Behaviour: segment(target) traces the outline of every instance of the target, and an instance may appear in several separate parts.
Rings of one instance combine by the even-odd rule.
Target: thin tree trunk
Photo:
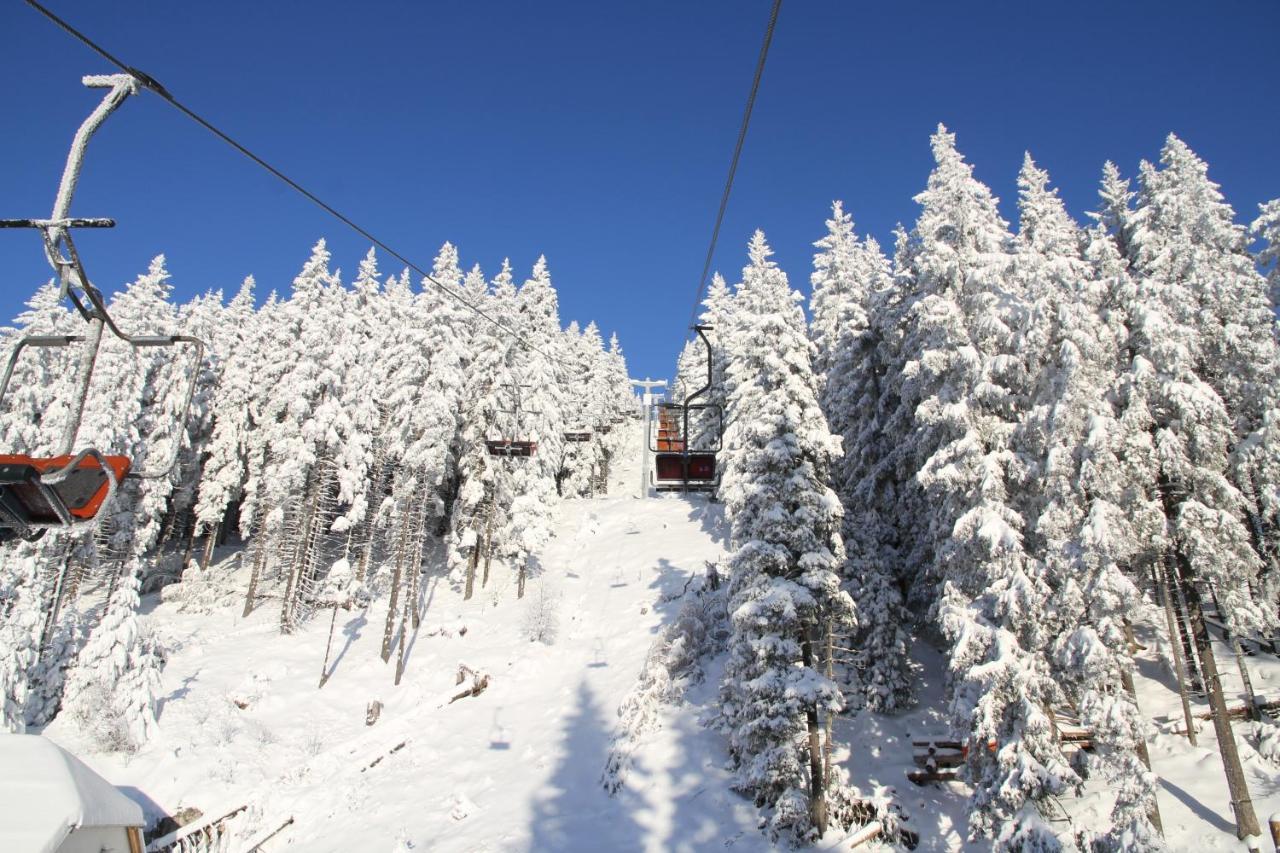
[[[200,569],[202,573],[208,570],[217,541],[221,531],[221,523],[216,523],[206,536],[200,562]]]
[[[393,572],[391,593],[385,627],[381,653],[384,662],[388,662],[391,654],[394,636],[395,620],[399,603],[403,561],[404,537],[404,525],[401,524],[397,540],[395,566]]]
[[[411,597],[406,596],[401,614],[397,664],[394,683],[397,687],[400,683],[406,666],[407,632],[408,613],[411,607]]]
[[[524,598],[527,573],[527,566],[528,556],[522,559],[518,572],[517,585],[517,595],[518,599]]]
[[[1239,756],[1209,636],[1202,619],[1192,618],[1197,648],[1206,678],[1206,686],[1215,729],[1231,796],[1232,806],[1236,819],[1238,838],[1261,835],[1261,830],[1255,812]],[[1183,575],[1185,593],[1192,613],[1198,615],[1200,604],[1199,594],[1188,581],[1189,569],[1180,557],[1180,569]]]
[[[468,557],[468,563],[465,577],[464,600],[469,600],[473,597],[475,577],[480,554],[480,539],[477,535],[477,539],[473,546],[472,550]]]
[[[1193,616],[1191,625],[1204,674],[1210,708],[1236,820],[1237,837],[1242,839],[1253,836],[1260,836],[1261,832],[1239,756],[1210,639],[1202,617],[1202,605],[1199,593],[1194,584],[1194,575],[1187,556],[1171,542],[1179,581],[1178,588],[1188,605],[1189,614]],[[1171,484],[1163,473],[1160,478],[1160,489],[1165,516],[1171,526],[1177,510]]]
[[[1261,721],[1261,713],[1257,705],[1256,696],[1243,654],[1239,638],[1226,627],[1226,615],[1223,611],[1218,601],[1215,589],[1212,584],[1208,586],[1213,607],[1221,622],[1224,638],[1231,648],[1242,680],[1242,685],[1245,696],[1247,717],[1252,721],[1257,722]]]
[[[1171,586],[1175,612],[1181,632],[1184,656],[1186,662],[1190,688],[1193,693],[1205,695],[1203,668],[1198,664],[1195,646],[1193,638],[1194,634],[1189,606],[1184,591],[1184,584],[1177,582],[1178,574],[1175,570]]]
[[[70,552],[65,552],[59,562],[59,570],[55,583],[54,592],[42,631],[39,649],[42,654],[47,649],[52,639],[54,627],[62,606],[70,563]]]
[[[1131,668],[1126,665],[1121,665],[1121,682],[1137,714],[1141,717],[1141,712],[1137,696]],[[1149,771],[1153,771],[1149,750],[1144,737],[1139,736],[1135,744],[1135,753]],[[1153,792],[1148,818],[1152,825],[1163,838],[1163,827],[1157,799]],[[1132,625],[1126,620],[1124,624],[1125,635],[1130,645],[1130,655],[1132,655],[1136,644],[1133,639]]]
[[[195,535],[195,523],[188,518],[185,527],[186,537],[183,558],[180,567],[180,574],[186,571],[194,547]],[[184,511],[184,519],[186,516],[186,511]]]
[[[1165,613],[1179,694],[1184,715],[1189,743],[1193,746],[1197,745],[1194,719],[1190,707],[1183,660],[1181,652],[1181,640],[1176,619],[1171,602],[1170,583],[1166,556],[1155,570],[1157,577],[1157,588]]]
[[[335,605],[332,610],[331,624],[327,642],[326,648],[318,689],[323,687],[329,678],[328,667],[329,658],[331,650],[333,636],[336,624],[336,612],[338,608]]]
[[[249,582],[242,614],[242,618],[249,616],[253,610],[256,596],[256,591],[269,547],[269,543],[264,541],[255,548],[254,561]]]
[[[805,713],[808,732],[810,775],[810,814],[812,823],[819,836],[825,833],[827,825],[826,791],[822,744],[822,731],[816,703],[807,705]],[[814,669],[812,644],[813,640],[813,630],[806,628],[801,642],[802,664],[806,669]]]

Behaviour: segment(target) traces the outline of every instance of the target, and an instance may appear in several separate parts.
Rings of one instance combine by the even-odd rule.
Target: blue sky
[[[700,0],[696,2],[351,2],[89,3],[50,0],[52,7],[240,140],[425,267],[445,239],[492,275],[507,255],[523,277],[540,252],[547,255],[565,319],[592,320],[619,334],[635,375],[668,376],[681,343],[770,0]],[[784,5],[714,265],[735,280],[751,230],[763,227],[793,285],[807,294],[812,253],[831,200],[842,198],[860,230],[888,243],[895,222],[910,223],[931,164],[927,137],[940,120],[957,133],[960,147],[1015,221],[1015,176],[1025,149],[1049,170],[1077,218],[1093,207],[1102,162],[1111,158],[1130,176],[1173,130],[1202,155],[1244,222],[1254,218],[1257,203],[1280,195],[1280,111],[1275,109],[1280,6],[1277,2],[868,3],[833,0],[788,0]],[[180,298],[217,286],[233,292],[245,274],[285,293],[317,237],[325,236],[348,282],[368,244],[146,92],[114,115],[94,142],[73,213],[117,218],[114,232],[84,233],[78,242],[99,288],[116,290],[165,252]],[[71,134],[98,97],[78,84],[81,75],[110,69],[19,0],[4,0],[0,22],[0,216],[47,216]],[[10,318],[47,274],[35,235],[0,231],[0,317]]]

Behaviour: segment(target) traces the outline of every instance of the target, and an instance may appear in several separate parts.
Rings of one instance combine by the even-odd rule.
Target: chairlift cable
[[[749,95],[747,100],[713,230],[688,324],[690,330],[696,324],[698,311],[706,289],[708,277],[747,132],[779,13],[781,0],[774,0]]]
[[[158,96],[320,208],[436,286],[439,291],[450,297],[512,338],[524,348],[537,352],[550,360],[546,353],[528,343],[519,333],[471,303],[418,265],[272,165],[177,99],[167,89],[151,76],[128,65],[40,3],[35,0],[24,1],[59,27]]]

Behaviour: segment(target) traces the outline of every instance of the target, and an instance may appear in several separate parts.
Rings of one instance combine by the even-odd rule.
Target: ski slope
[[[239,616],[246,576],[235,554],[223,556],[215,571],[236,573],[237,582],[208,615],[183,611],[177,594],[153,606],[151,619],[169,647],[157,736],[132,758],[96,754],[68,721],[55,721],[46,734],[76,751],[117,784],[136,788],[167,814],[192,805],[210,816],[249,806],[233,824],[242,840],[259,836],[293,820],[262,849],[326,850],[696,850],[741,838],[737,849],[763,849],[752,807],[720,785],[708,796],[706,776],[728,782],[714,737],[690,719],[674,730],[700,741],[696,749],[675,741],[655,744],[636,764],[624,789],[611,798],[599,783],[622,699],[632,687],[656,632],[680,605],[679,596],[691,576],[722,555],[719,507],[699,498],[662,497],[638,501],[639,426],[604,498],[563,502],[556,530],[521,601],[510,571],[496,565],[489,585],[467,602],[441,577],[429,574],[423,585],[421,625],[407,637],[407,665],[401,685],[393,686],[396,654],[385,664],[379,655],[386,609],[338,614],[329,681],[316,689],[329,627],[327,610],[290,637],[279,635],[275,602],[266,600],[247,619]],[[491,676],[486,691],[450,703],[460,663]],[[529,614],[543,598],[557,630],[552,643],[531,642],[525,630]],[[365,726],[366,708],[374,700],[384,704],[376,725]]]
[[[45,731],[158,815],[194,806],[210,818],[246,807],[229,825],[240,845],[271,835],[262,851],[756,851],[773,849],[757,827],[757,809],[731,790],[723,738],[700,723],[715,708],[721,660],[706,661],[707,680],[689,687],[682,704],[659,709],[659,726],[638,739],[623,789],[610,797],[600,781],[619,724],[616,710],[634,685],[656,633],[675,618],[687,582],[725,552],[723,508],[700,497],[667,496],[638,501],[640,429],[638,425],[605,497],[563,502],[552,541],[539,557],[524,600],[517,600],[513,573],[497,565],[489,584],[468,601],[431,571],[423,583],[420,626],[406,636],[406,667],[401,685],[393,685],[397,657],[380,659],[385,603],[365,613],[339,611],[327,684],[317,689],[330,615],[322,611],[294,635],[279,635],[277,602],[266,600],[247,618],[240,617],[247,572],[234,549],[221,554],[212,574],[233,580],[203,587],[191,580],[144,602],[168,649],[157,735],[133,757],[98,753],[69,720],[59,719]],[[925,851],[982,850],[989,844],[965,842],[967,787],[958,782],[916,787],[907,782],[913,735],[946,731],[942,655],[918,641],[919,706],[897,718],[861,713],[838,721],[839,759],[863,792],[891,785]],[[1137,626],[1147,649],[1139,655],[1138,692],[1144,713],[1165,723],[1150,745],[1167,837],[1173,850],[1239,850],[1211,725],[1203,721],[1197,748],[1176,732],[1179,708],[1153,626]],[[1236,730],[1259,817],[1280,811],[1280,771],[1252,747],[1242,722]],[[1106,784],[1092,782],[1082,798],[1063,798],[1057,826],[1064,831],[1105,823],[1111,806]],[[1248,661],[1259,693],[1274,694],[1280,662],[1263,654]],[[459,665],[490,675],[485,691],[453,701]],[[1238,703],[1239,681],[1227,649],[1218,647],[1230,703]],[[529,640],[529,618],[536,611],[554,636],[544,643]],[[384,706],[375,725],[365,725],[367,707],[375,700]],[[818,849],[848,849],[833,831]]]

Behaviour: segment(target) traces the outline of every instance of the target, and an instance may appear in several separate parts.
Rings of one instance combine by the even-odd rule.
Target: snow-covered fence
[[[199,819],[150,842],[146,848],[147,853],[238,853],[242,848],[235,843],[236,828],[237,822],[243,822],[248,806],[242,805],[219,816]]]

